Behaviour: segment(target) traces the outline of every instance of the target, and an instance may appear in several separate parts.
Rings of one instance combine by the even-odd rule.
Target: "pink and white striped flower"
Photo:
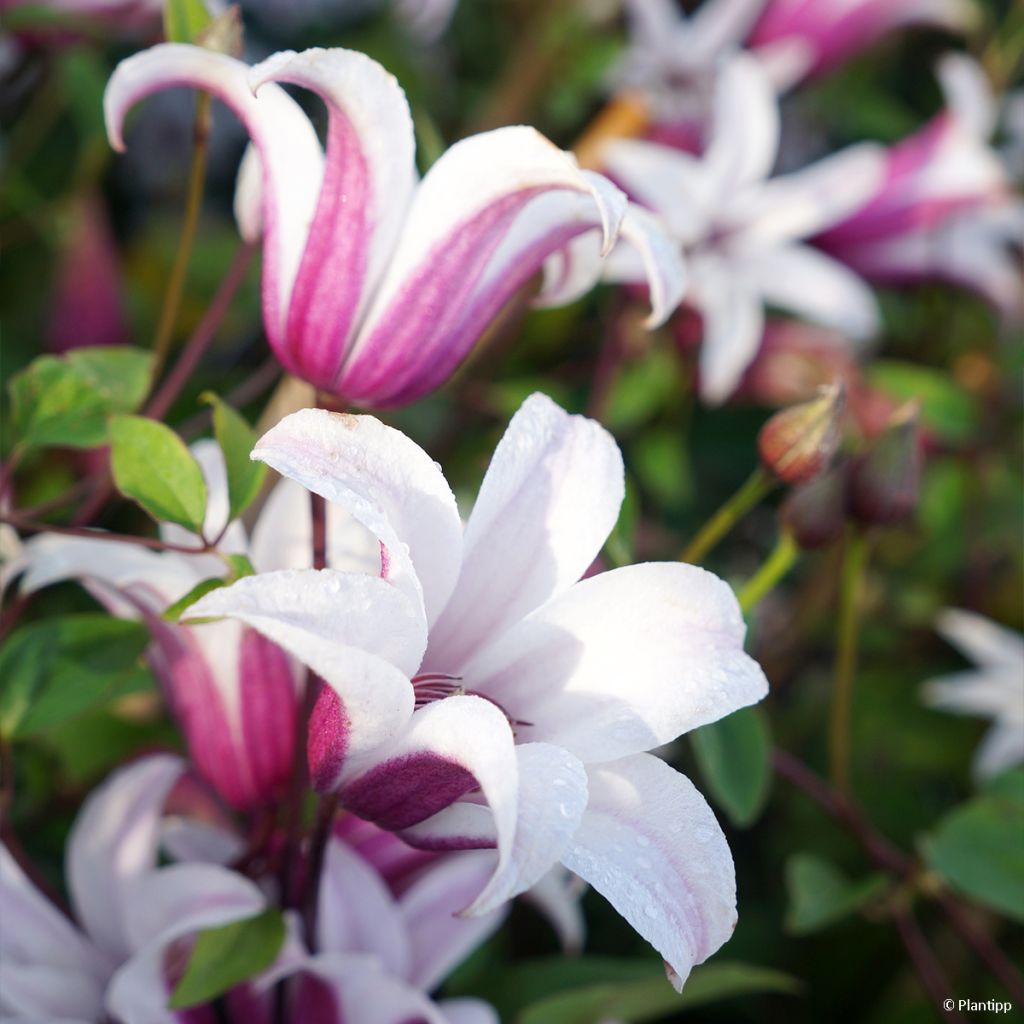
[[[706,102],[707,87],[719,63],[744,47],[758,60],[776,90],[784,92],[806,78],[831,71],[897,29],[913,25],[926,25],[949,31],[962,31],[973,25],[975,12],[971,0],[704,0],[691,16],[684,15],[677,0],[625,0],[631,42],[615,73],[617,84],[644,90],[653,99],[656,117],[673,121],[698,115]]]
[[[998,154],[989,144],[999,111],[982,68],[967,56],[949,53],[937,68],[946,98],[946,109],[913,135],[887,150],[885,176],[865,203],[818,236],[814,242],[871,281],[900,284],[932,280],[948,281],[976,291],[1011,320],[1024,316],[1024,282],[1018,250],[1024,237],[1024,204],[1013,196],[1011,179]]]
[[[742,650],[745,628],[735,596],[723,582],[699,567],[649,562],[582,578],[614,525],[624,493],[622,460],[614,440],[597,423],[568,414],[537,394],[517,412],[495,454],[465,528],[450,489],[435,462],[408,438],[374,419],[307,410],[289,416],[262,438],[252,456],[345,508],[380,542],[377,575],[328,570],[263,573],[207,595],[188,610],[189,617],[230,616],[261,632],[308,664],[325,682],[312,719],[309,740],[310,777],[318,790],[335,790],[347,810],[428,849],[497,848],[497,869],[469,912],[484,913],[533,885],[559,860],[601,891],[670,964],[678,983],[728,938],[735,923],[735,882],[727,843],[706,803],[689,781],[647,751],[764,696],[767,684],[759,668]]]
[[[924,700],[930,707],[954,713],[990,718],[992,725],[977,752],[974,763],[974,774],[981,781],[1024,761],[1024,636],[978,614],[958,609],[947,609],[938,617],[937,628],[944,638],[960,650],[977,667],[932,680],[924,686]]]
[[[769,179],[779,145],[779,116],[776,98],[762,71],[748,54],[729,60],[717,78],[707,144],[701,157],[646,140],[611,140],[600,153],[603,168],[641,204],[658,215],[686,258],[691,284],[685,300],[702,314],[704,331],[700,362],[700,392],[707,401],[720,402],[730,395],[757,352],[763,336],[765,304],[778,307],[835,330],[856,342],[870,337],[879,326],[875,299],[867,285],[844,265],[801,241],[848,216],[876,192],[884,170],[883,150],[870,144],[851,147],[800,171]],[[602,271],[608,279],[642,284],[642,270],[629,252],[614,251]],[[581,242],[570,249],[580,262],[595,266],[594,253],[584,254]]]
[[[177,758],[162,755],[144,759],[118,771],[87,799],[72,828],[66,852],[66,879],[76,925],[35,887],[6,847],[0,844],[0,1016],[11,1021],[60,1021],[64,1024],[95,1024],[112,1019],[120,1024],[177,1024],[182,1018],[165,1007],[173,982],[165,967],[172,955],[198,931],[251,917],[265,908],[265,897],[253,882],[218,865],[197,863],[157,866],[164,805],[184,766]]]
[[[394,78],[366,55],[339,49],[278,53],[255,67],[196,47],[166,44],[139,53],[118,66],[108,85],[105,104],[111,144],[123,149],[122,128],[126,112],[145,95],[174,86],[190,85],[209,91],[230,106],[244,123],[253,141],[240,172],[236,208],[242,235],[253,240],[263,233],[263,316],[269,344],[287,369],[318,387],[364,405],[387,406],[412,401],[442,384],[513,295],[528,282],[550,256],[580,234],[598,233],[606,250],[623,231],[647,253],[656,300],[675,296],[682,272],[677,255],[651,241],[646,220],[634,225],[621,192],[600,176],[586,171],[531,127],[508,127],[457,142],[418,182],[414,161],[414,134],[407,99]],[[325,156],[311,122],[278,83],[290,83],[311,89],[326,102],[329,118]],[[670,304],[653,311],[659,323],[671,312]]]

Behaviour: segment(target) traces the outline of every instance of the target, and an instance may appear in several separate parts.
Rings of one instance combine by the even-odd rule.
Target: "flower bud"
[[[808,482],[793,489],[782,506],[780,514],[784,527],[803,550],[816,550],[834,543],[843,533],[846,523],[849,463],[844,462],[827,470]]]
[[[820,474],[832,460],[841,439],[846,393],[841,385],[835,384],[821,390],[816,398],[783,410],[772,416],[762,428],[758,437],[758,447],[762,462],[776,477],[788,484],[804,483]]]
[[[896,412],[888,426],[874,441],[869,449],[856,460],[851,474],[850,491],[850,510],[855,517],[865,524],[892,525],[907,521],[915,511],[919,500],[921,469],[921,450],[917,403],[909,403]]]

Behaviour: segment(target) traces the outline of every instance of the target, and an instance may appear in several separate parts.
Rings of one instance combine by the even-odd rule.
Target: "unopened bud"
[[[842,462],[792,490],[783,504],[780,513],[784,527],[802,549],[815,550],[828,546],[840,538],[846,526],[849,462]]]
[[[896,412],[886,429],[875,439],[870,448],[856,460],[851,475],[850,508],[853,515],[865,524],[892,525],[904,522],[913,516],[919,500],[922,461],[917,403],[909,403]]]
[[[775,414],[763,426],[758,437],[758,446],[761,459],[766,468],[785,483],[798,484],[811,480],[825,470],[833,458],[841,440],[845,400],[845,393],[841,383],[821,389],[817,398],[790,407]]]

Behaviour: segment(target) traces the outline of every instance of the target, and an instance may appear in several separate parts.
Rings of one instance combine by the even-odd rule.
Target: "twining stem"
[[[852,528],[847,537],[843,556],[835,678],[830,712],[829,735],[830,776],[834,785],[843,793],[850,792],[849,766],[852,702],[857,663],[857,651],[859,636],[859,609],[862,578],[867,554],[867,539],[861,531]]]
[[[10,525],[20,531],[30,533],[53,533],[70,536],[81,537],[104,542],[128,543],[160,551],[169,551],[193,555],[209,553],[215,548],[218,538],[201,544],[187,545],[168,542],[158,538],[153,538],[76,526],[62,526],[30,520],[15,514],[0,516],[0,524]]]
[[[698,564],[735,525],[772,490],[776,482],[763,467],[758,466],[742,486],[710,518],[680,555],[680,561]]]
[[[739,603],[744,614],[748,614],[782,579],[794,565],[799,555],[799,547],[788,532],[783,531],[769,556],[757,571],[739,591]]]
[[[204,188],[211,114],[211,96],[202,92],[197,96],[193,149],[181,235],[169,279],[153,344],[154,362],[152,372],[154,381],[157,379],[168,352],[179,310],[187,268],[197,229]]]
[[[895,924],[912,966],[929,998],[937,1008],[942,1010],[944,1019],[963,1022],[964,1018],[954,1009],[947,1010],[944,1004],[952,989],[933,950],[925,937],[910,908],[901,908],[893,914]]]

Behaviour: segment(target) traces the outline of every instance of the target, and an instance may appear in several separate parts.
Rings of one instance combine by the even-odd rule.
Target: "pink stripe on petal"
[[[311,783],[318,792],[326,792],[333,788],[341,772],[347,752],[350,722],[342,700],[330,686],[323,686],[310,715],[307,751],[307,757]]]
[[[379,764],[343,787],[341,793],[343,803],[350,811],[387,829],[398,830],[418,824],[478,787],[477,779],[464,766],[428,751],[419,751]]]
[[[239,663],[243,741],[256,791],[264,802],[280,795],[290,776],[294,743],[296,710],[296,686],[291,664],[286,654],[277,646],[252,629],[246,628],[242,634]]]

